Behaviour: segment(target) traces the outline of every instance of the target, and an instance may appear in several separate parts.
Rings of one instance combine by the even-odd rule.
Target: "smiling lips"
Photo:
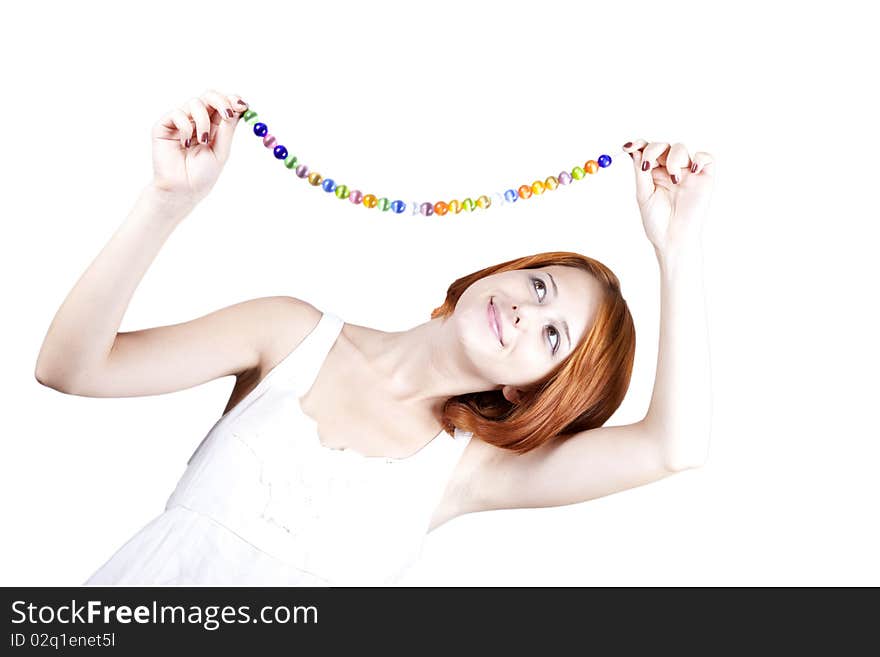
[[[487,310],[488,319],[490,327],[498,338],[502,346],[504,346],[502,335],[502,331],[500,318],[497,309],[494,305],[492,297],[490,300]]]

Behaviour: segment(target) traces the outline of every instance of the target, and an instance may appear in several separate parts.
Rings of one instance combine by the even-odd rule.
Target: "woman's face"
[[[590,273],[576,267],[556,265],[541,268],[516,270],[486,276],[472,284],[459,298],[451,319],[467,356],[479,372],[495,386],[527,386],[542,378],[567,357],[592,324],[602,294],[600,285]]]

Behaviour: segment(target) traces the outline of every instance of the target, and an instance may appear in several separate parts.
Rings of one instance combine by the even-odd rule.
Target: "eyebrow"
[[[552,283],[554,291],[554,297],[558,298],[558,289],[555,280],[550,272],[546,272]],[[564,329],[569,344],[569,348],[571,348],[571,342],[568,325],[566,321],[562,320],[561,322]]]

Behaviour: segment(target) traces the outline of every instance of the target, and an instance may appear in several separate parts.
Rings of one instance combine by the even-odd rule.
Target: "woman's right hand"
[[[226,96],[212,90],[207,90],[199,97],[194,97],[180,107],[169,112],[152,127],[152,147],[154,176],[152,184],[157,189],[174,194],[197,203],[210,192],[229,156],[233,134],[241,116],[247,109],[247,104],[237,95]]]

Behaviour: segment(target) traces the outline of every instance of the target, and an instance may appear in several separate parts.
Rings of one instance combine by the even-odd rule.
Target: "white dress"
[[[185,471],[161,513],[138,532],[83,584],[88,585],[134,585],[381,586],[395,583],[420,556],[431,519],[453,471],[472,436],[456,428],[454,437],[443,431],[414,455],[401,459],[365,456],[351,450],[329,448],[320,443],[315,422],[303,412],[299,400],[311,387],[326,356],[343,328],[343,320],[325,311],[315,328],[240,402],[216,422],[189,459]]]

